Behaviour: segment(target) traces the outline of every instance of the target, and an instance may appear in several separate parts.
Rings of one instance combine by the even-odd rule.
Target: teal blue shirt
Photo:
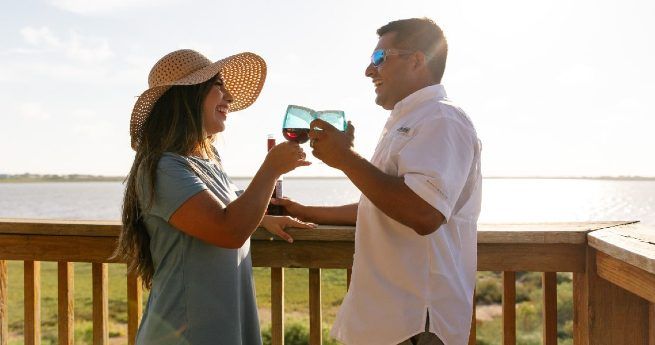
[[[254,291],[249,240],[240,249],[228,249],[217,247],[190,236],[175,228],[168,222],[172,214],[189,198],[204,190],[210,190],[225,206],[237,198],[237,189],[217,162],[169,153],[165,153],[158,163],[155,188],[155,197],[150,208],[145,207],[149,198],[149,179],[143,168],[138,171],[139,187],[139,201],[143,211],[145,225],[150,236],[150,248],[155,269],[149,298],[137,336],[137,344],[179,345],[226,344],[261,345],[261,338]]]

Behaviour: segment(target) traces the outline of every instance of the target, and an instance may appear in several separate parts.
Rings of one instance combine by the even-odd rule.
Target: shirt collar
[[[436,85],[431,85],[418,90],[409,95],[397,103],[394,107],[387,122],[387,125],[394,123],[426,100],[431,99],[441,100],[447,97],[445,89],[442,84],[434,84]]]

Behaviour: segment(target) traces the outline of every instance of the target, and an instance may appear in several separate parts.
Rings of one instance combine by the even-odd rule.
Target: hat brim
[[[173,86],[196,85],[207,81],[216,75],[220,74],[227,90],[232,96],[233,100],[229,105],[230,112],[242,110],[253,104],[261,92],[267,73],[266,63],[260,56],[249,52],[244,52],[227,57],[204,67],[178,80],[149,88],[140,95],[135,103],[131,116],[130,124],[131,146],[136,150],[141,137],[142,127],[158,99],[169,89]]]

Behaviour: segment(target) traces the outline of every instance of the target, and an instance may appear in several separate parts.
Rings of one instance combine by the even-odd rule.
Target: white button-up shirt
[[[397,344],[425,330],[426,317],[429,312],[429,331],[436,334],[447,345],[466,344],[470,329],[477,256],[477,220],[480,212],[481,198],[480,143],[471,121],[461,109],[448,100],[443,85],[433,85],[417,91],[396,104],[385,126],[371,162],[386,174],[402,177],[409,188],[444,215],[446,221],[438,230],[426,236],[419,235],[412,229],[388,217],[363,195],[359,203],[356,227],[355,250],[351,284],[332,328],[332,336],[347,344]]]

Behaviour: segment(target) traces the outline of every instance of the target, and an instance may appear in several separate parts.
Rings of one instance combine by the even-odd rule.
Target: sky
[[[257,53],[267,61],[268,77],[258,101],[248,109],[228,114],[227,129],[215,143],[231,176],[253,176],[266,155],[266,134],[274,133],[280,141],[282,118],[288,104],[299,104],[315,109],[343,109],[356,128],[355,149],[366,158],[371,156],[389,112],[376,105],[373,84],[363,74],[377,41],[376,29],[392,20],[414,17],[430,17],[442,27],[449,41],[449,55],[443,83],[450,98],[461,106],[473,120],[482,143],[483,176],[655,176],[655,98],[651,95],[655,90],[655,2],[642,0],[577,1],[412,1],[295,1],[91,0],[4,1],[0,8],[0,173],[126,175],[135,156],[129,145],[129,117],[137,96],[146,89],[149,70],[160,57],[176,49],[193,48],[214,61],[245,50]],[[314,160],[314,165],[291,172],[288,176],[342,176],[340,172]]]

